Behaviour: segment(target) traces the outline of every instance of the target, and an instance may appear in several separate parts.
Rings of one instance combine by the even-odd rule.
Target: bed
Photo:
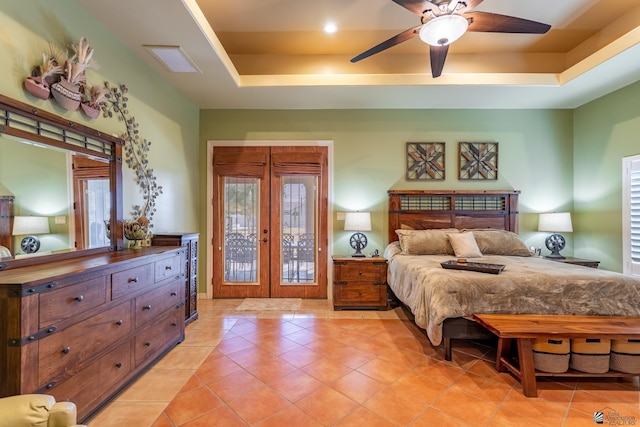
[[[517,235],[518,191],[412,191],[390,190],[389,195],[389,245],[383,254],[388,261],[388,283],[395,297],[410,310],[417,325],[424,329],[432,345],[438,346],[444,343],[446,360],[451,360],[451,339],[478,339],[491,338],[490,333],[470,319],[473,314],[486,313],[571,314],[596,315],[623,315],[640,316],[640,280],[617,273],[558,262],[532,256]],[[476,246],[471,248],[471,253],[479,249],[481,258],[471,257],[467,260],[506,266],[499,274],[443,269],[440,263],[457,258],[450,242],[461,241],[469,242],[471,238]],[[456,244],[456,250],[470,250],[464,245]]]

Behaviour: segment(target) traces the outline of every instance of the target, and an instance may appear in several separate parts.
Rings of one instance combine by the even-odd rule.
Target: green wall
[[[579,231],[575,237],[576,256],[601,260],[604,268],[622,272],[622,157],[640,154],[640,83],[636,83],[585,105],[575,110],[574,139],[574,207],[575,226]]]
[[[125,131],[124,124],[116,119],[88,119],[79,111],[70,112],[62,109],[53,100],[42,100],[32,97],[24,90],[23,81],[30,74],[32,67],[41,61],[42,53],[49,51],[49,42],[70,51],[70,45],[84,36],[95,50],[94,57],[100,67],[96,70],[89,70],[87,76],[90,84],[100,85],[106,80],[115,85],[126,84],[129,89],[128,109],[139,125],[140,136],[152,142],[148,158],[164,193],[158,198],[153,231],[198,231],[198,220],[200,215],[198,154],[198,108],[169,85],[120,42],[115,35],[109,32],[73,0],[30,0],[26,1],[3,1],[0,6],[0,93],[102,131],[119,135]],[[124,166],[124,216],[130,216],[131,206],[142,203],[142,196],[135,182],[134,173]]]
[[[201,169],[206,166],[206,141],[211,140],[333,140],[333,178],[334,244],[333,253],[349,253],[348,233],[341,230],[343,223],[335,220],[335,213],[340,211],[369,210],[372,214],[372,231],[368,233],[370,243],[366,250],[383,249],[387,243],[387,189],[513,189],[522,191],[520,202],[520,233],[529,246],[544,246],[545,233],[537,233],[537,212],[572,209],[573,181],[572,159],[573,113],[569,110],[266,110],[203,110],[200,115]],[[495,181],[458,181],[458,142],[499,142],[499,178]],[[446,179],[442,181],[406,181],[406,142],[446,142]],[[565,254],[573,253],[572,236],[567,234],[568,245]],[[206,198],[204,185],[200,192]]]

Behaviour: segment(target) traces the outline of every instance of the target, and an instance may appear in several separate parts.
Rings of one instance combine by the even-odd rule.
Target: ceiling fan
[[[431,0],[392,0],[396,3],[421,17],[421,24],[417,26],[404,31],[351,59],[352,64],[417,36],[430,46],[430,57],[432,74],[433,78],[439,77],[442,72],[448,51],[449,45],[461,37],[466,31],[509,33],[544,34],[550,29],[550,25],[520,18],[485,12],[468,12],[480,4],[484,0]]]

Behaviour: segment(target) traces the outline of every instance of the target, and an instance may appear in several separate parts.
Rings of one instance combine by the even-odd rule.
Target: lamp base
[[[23,238],[21,242],[21,247],[22,251],[26,254],[32,254],[38,251],[40,247],[40,241],[36,236],[30,235]]]
[[[350,239],[350,245],[355,251],[352,257],[364,257],[367,256],[361,252],[366,246],[368,242],[366,237],[363,233],[357,232],[352,235]]]
[[[565,257],[560,254],[560,251],[564,249],[566,242],[563,236],[557,233],[553,233],[546,238],[545,243],[546,247],[551,251],[550,255],[545,256],[545,258],[558,259],[565,259]]]

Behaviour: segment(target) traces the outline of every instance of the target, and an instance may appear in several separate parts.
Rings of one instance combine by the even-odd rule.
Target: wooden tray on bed
[[[473,271],[492,274],[498,274],[505,269],[505,265],[499,264],[484,263],[474,262],[459,262],[455,260],[441,262],[441,266],[446,269],[465,270],[469,271]]]

